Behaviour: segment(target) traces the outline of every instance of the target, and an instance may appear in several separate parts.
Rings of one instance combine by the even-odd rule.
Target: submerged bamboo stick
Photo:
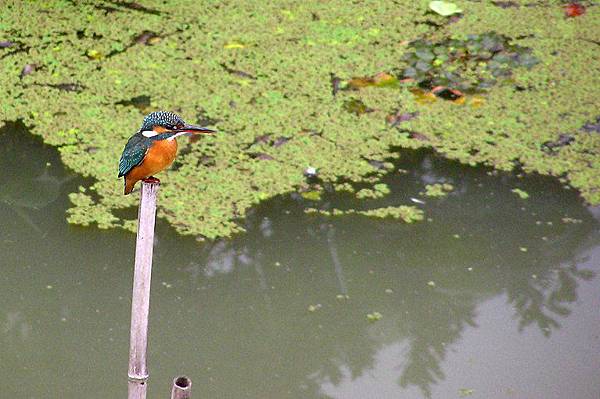
[[[156,205],[156,198],[159,187],[159,182],[142,182],[140,202],[138,216],[138,226],[135,257],[131,315],[130,346],[128,376],[128,399],[146,399],[148,374],[146,360],[148,321],[152,262]]]
[[[188,377],[184,376],[179,376],[181,377],[176,377],[173,381],[171,395],[171,399],[190,399],[191,395],[192,381]]]

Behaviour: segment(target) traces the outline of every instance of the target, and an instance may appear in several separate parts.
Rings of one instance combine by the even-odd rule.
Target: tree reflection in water
[[[403,155],[398,167],[411,171],[408,175],[394,174],[384,178],[394,191],[386,198],[364,202],[355,201],[351,195],[327,195],[320,205],[323,209],[361,207],[376,207],[409,203],[409,197],[417,197],[426,184],[442,181],[452,183],[456,189],[445,199],[426,199],[423,208],[432,221],[409,225],[389,220],[373,220],[358,216],[327,217],[303,214],[303,208],[314,205],[297,196],[275,199],[256,209],[245,222],[247,233],[230,240],[204,245],[188,268],[195,280],[248,269],[254,269],[256,285],[266,300],[264,309],[254,308],[254,317],[271,326],[268,330],[259,330],[265,342],[264,351],[254,352],[249,357],[271,359],[279,373],[289,378],[305,376],[301,384],[292,384],[286,379],[272,381],[271,393],[298,389],[297,395],[319,396],[322,382],[338,384],[347,371],[353,380],[372,368],[376,352],[397,342],[407,345],[402,358],[397,360],[398,380],[401,387],[416,386],[429,397],[432,386],[446,377],[441,363],[467,327],[477,328],[477,305],[495,296],[504,296],[513,308],[521,329],[536,325],[546,337],[561,326],[561,319],[569,315],[571,305],[576,301],[578,282],[594,278],[593,271],[580,269],[580,253],[587,247],[599,244],[598,224],[572,192],[561,189],[551,178],[520,178],[510,175],[490,176],[480,169],[470,169],[422,152]],[[384,314],[383,320],[373,325],[365,322],[365,314],[374,310]],[[531,194],[526,202],[510,191],[515,187],[522,187]],[[305,306],[318,301],[323,309],[305,317]],[[254,363],[241,361],[236,365],[254,367]],[[333,299],[337,294],[348,295],[349,299]],[[245,375],[249,370],[237,369],[237,375]],[[566,217],[576,219],[575,223],[562,221]],[[225,331],[214,331],[215,336],[226,335]]]
[[[31,135],[26,129],[22,122],[5,123],[0,130],[0,141],[2,145],[0,151],[2,170],[0,177],[0,202],[18,216],[34,231],[38,234],[44,234],[30,212],[37,212],[56,201],[64,190],[64,185],[76,177],[72,174],[65,175],[59,158],[55,152],[49,151],[49,147],[41,144],[41,140]]]

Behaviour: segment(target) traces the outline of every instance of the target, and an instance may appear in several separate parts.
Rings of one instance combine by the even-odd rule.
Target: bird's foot
[[[160,182],[161,181],[157,178],[153,176],[149,176],[151,177],[148,177],[141,180],[146,183],[150,183],[159,184]]]

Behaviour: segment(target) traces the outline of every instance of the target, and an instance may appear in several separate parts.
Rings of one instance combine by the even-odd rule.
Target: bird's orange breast
[[[151,176],[169,167],[175,159],[177,152],[177,144],[176,140],[169,140],[167,139],[163,140],[155,141],[148,150],[142,162],[125,175],[125,195],[131,192],[136,182],[143,179]]]
[[[177,142],[174,138],[173,140],[166,139],[164,140],[155,141],[149,149],[140,167],[147,170],[148,173],[147,177],[159,172],[169,167],[175,159],[177,152]]]

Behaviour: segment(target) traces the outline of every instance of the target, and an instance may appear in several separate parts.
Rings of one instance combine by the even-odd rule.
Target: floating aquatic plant
[[[400,219],[406,223],[412,223],[418,221],[422,221],[424,218],[424,214],[422,210],[412,206],[399,205],[401,206],[392,206],[367,210],[356,210],[354,209],[342,210],[335,208],[332,210],[325,210],[313,208],[309,208],[305,209],[305,213],[310,214],[318,214],[326,216],[338,216],[354,214],[383,219],[386,218]]]
[[[321,199],[321,192],[319,191],[305,191],[307,192],[302,192],[301,195],[304,199],[311,201],[320,201]]]
[[[381,198],[390,193],[390,189],[385,183],[374,184],[373,189],[364,188],[355,193],[356,198],[360,199],[373,198]]]
[[[430,197],[444,197],[455,188],[451,184],[445,183],[437,183],[430,185],[426,185],[424,195]]]
[[[529,194],[525,191],[518,188],[513,188],[515,189],[510,190],[514,193],[518,195],[521,199],[525,199],[529,198]]]
[[[463,10],[459,8],[456,4],[448,2],[442,1],[430,1],[429,5],[429,9],[438,14],[442,16],[450,16],[455,14],[459,14],[463,12]]]
[[[488,89],[501,80],[511,77],[515,68],[521,67],[530,68],[540,62],[532,54],[531,49],[510,43],[511,38],[492,32],[481,34],[467,35],[465,39],[451,38],[436,42],[420,39],[410,43],[410,51],[405,54],[403,59],[407,64],[402,73],[404,78],[412,78],[421,86],[428,89],[434,89],[447,88],[464,92],[482,91]]]
[[[348,112],[354,114],[358,116],[375,111],[364,103],[364,102],[358,99],[351,99],[343,103],[343,108]]]
[[[380,312],[376,312],[377,311],[367,314],[367,320],[371,322],[375,322],[381,320],[383,316]]]

